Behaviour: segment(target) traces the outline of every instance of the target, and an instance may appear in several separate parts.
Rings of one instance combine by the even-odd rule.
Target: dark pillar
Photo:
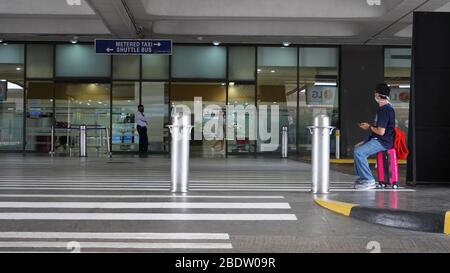
[[[449,89],[450,83],[450,13],[438,12],[414,12],[413,39],[412,90],[410,105],[409,150],[407,181],[412,183],[431,182],[450,182],[449,160],[450,156],[450,118],[449,109],[450,93]]]
[[[364,138],[365,132],[357,126],[357,122],[372,122],[376,113],[377,105],[374,99],[374,89],[376,84],[384,81],[384,55],[382,46],[346,45],[341,47],[341,74],[340,109],[341,149],[343,156],[347,156],[351,157],[353,154],[353,146]]]

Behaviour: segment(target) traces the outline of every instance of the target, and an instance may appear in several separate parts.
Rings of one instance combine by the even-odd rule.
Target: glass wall
[[[409,109],[410,91],[411,56],[411,48],[385,48],[384,57],[385,71],[384,69],[385,82],[389,84],[391,88],[391,94],[390,96],[391,102],[394,107],[396,114],[396,126],[402,129],[408,136]]]
[[[339,108],[338,65],[339,54],[337,48],[323,48],[301,47],[299,51],[299,106],[298,147],[300,155],[309,155],[311,147],[311,136],[307,127],[312,124],[314,116],[320,114],[327,114],[331,119],[331,126],[338,126],[339,116]],[[334,139],[332,136],[331,152],[334,152]]]
[[[169,131],[167,127],[170,123],[169,116],[169,84],[166,82],[142,82],[142,103],[145,108],[145,112],[149,122],[148,134],[149,140],[149,152],[169,152]]]
[[[280,135],[276,136],[274,132],[281,132],[281,127],[288,126],[288,148],[291,152],[296,150],[296,134],[297,112],[297,48],[291,47],[258,47],[258,67],[257,71],[258,75],[257,106],[260,113],[262,109],[267,108],[267,130],[262,130],[268,132],[267,136],[261,136],[261,133],[258,134],[258,139],[257,152],[280,152],[281,147],[280,142]],[[279,119],[274,121],[270,117],[275,117],[278,110]],[[272,133],[272,124],[278,127]],[[273,140],[278,137],[278,141]]]
[[[26,150],[47,153],[51,151],[51,127],[53,123],[53,110],[54,86],[53,82],[43,81],[27,81],[26,104],[26,126],[27,130],[26,141]]]
[[[22,150],[23,148],[24,98],[24,46],[17,44],[7,44],[3,45],[0,45],[0,150]]]
[[[84,84],[62,83],[57,83],[55,86],[55,134],[57,141],[55,144],[55,152],[58,154],[77,153],[79,145],[78,130],[65,130],[65,128],[70,128],[79,127],[79,125],[85,125],[90,128],[96,128],[87,131],[88,140],[87,138],[88,153],[92,155],[94,154],[99,155],[107,150],[105,140],[106,134],[104,128],[108,128],[110,123],[110,88],[109,84],[100,84],[94,83]]]
[[[181,83],[177,82],[171,85],[170,99],[172,108],[178,105],[186,105],[191,111],[194,128],[192,132],[191,145],[191,152],[193,155],[212,156],[225,156],[225,140],[221,136],[219,140],[215,137],[221,129],[223,133],[224,128],[218,128],[211,125],[223,123],[222,126],[226,126],[224,120],[224,112],[226,101],[226,87],[224,83],[205,83],[185,82]],[[202,112],[204,116],[194,115],[196,109]],[[205,126],[211,126],[211,130],[204,130]]]
[[[138,151],[139,138],[135,122],[135,115],[139,102],[140,82],[114,82],[112,88],[112,97],[113,101],[112,116],[112,151]]]
[[[280,152],[280,135],[281,127],[287,126],[290,154],[301,153],[309,154],[311,140],[306,126],[310,125],[314,114],[325,113],[331,116],[333,125],[338,125],[338,79],[338,65],[339,51],[337,47],[290,47],[245,45],[228,46],[196,45],[174,45],[172,55],[112,56],[95,54],[93,44],[30,43],[25,44],[9,44],[0,46],[0,150],[28,151],[46,152],[50,150],[50,133],[52,124],[56,127],[58,137],[56,144],[59,153],[65,153],[76,144],[76,137],[67,134],[65,127],[82,123],[99,127],[110,127],[112,151],[124,151],[135,152],[138,148],[138,136],[135,129],[134,116],[137,104],[144,104],[146,115],[149,119],[149,152],[168,152],[170,136],[167,127],[172,106],[180,102],[194,108],[194,97],[202,97],[204,117],[195,122],[203,140],[193,140],[194,153],[205,155],[222,156],[226,154],[242,154]],[[393,90],[392,101],[397,111],[398,125],[407,132],[409,91],[410,49],[400,48],[385,48],[385,77]],[[224,138],[230,126],[236,132],[227,142],[208,138],[201,129],[220,119],[224,119]],[[267,124],[251,123],[249,118],[256,114],[254,109],[267,109]],[[243,107],[229,113],[224,110],[226,104]],[[245,125],[239,124],[236,111],[244,113]],[[222,109],[220,114],[213,113],[208,106],[215,105]],[[280,117],[271,121],[270,115],[277,112]],[[253,135],[257,136],[257,141],[249,140]],[[64,130],[66,138],[59,138]],[[93,148],[98,146],[92,139]],[[94,136],[100,139],[105,136]]]

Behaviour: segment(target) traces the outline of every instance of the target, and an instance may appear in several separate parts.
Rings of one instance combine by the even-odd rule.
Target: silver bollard
[[[336,159],[340,159],[340,131],[341,130],[337,129],[335,131],[335,146],[336,144],[335,151],[335,155]]]
[[[189,171],[190,135],[192,127],[191,124],[191,118],[190,113],[188,114],[181,112],[177,112],[172,115],[172,125],[168,126],[170,130],[172,138],[171,141],[171,192],[176,193],[187,193],[189,185]]]
[[[86,125],[80,125],[79,130],[80,138],[79,142],[80,150],[80,157],[87,157],[87,130]]]
[[[51,129],[51,143],[49,154],[52,156],[54,156],[55,152],[55,147],[54,142],[55,134],[54,127],[52,124]]]
[[[334,128],[330,126],[330,118],[326,115],[319,115],[314,118],[314,125],[308,127],[312,136],[312,192],[320,194],[327,193],[329,192],[329,170],[330,136]]]
[[[287,158],[288,156],[288,128],[287,126],[283,126],[282,129],[282,134],[281,138],[282,142],[281,151],[281,158]]]

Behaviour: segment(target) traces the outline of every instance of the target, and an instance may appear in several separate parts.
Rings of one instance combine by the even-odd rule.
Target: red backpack
[[[405,132],[398,128],[395,128],[394,131],[394,143],[393,147],[396,151],[397,157],[397,159],[406,159],[408,154],[408,150],[406,145],[406,141]]]

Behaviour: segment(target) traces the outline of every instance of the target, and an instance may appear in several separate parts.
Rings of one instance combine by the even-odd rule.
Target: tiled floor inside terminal
[[[316,205],[313,201],[315,196],[309,192],[311,180],[310,165],[296,161],[273,158],[230,158],[223,159],[191,158],[190,192],[186,194],[171,194],[169,190],[170,182],[170,159],[166,156],[151,156],[144,158],[129,156],[115,156],[111,158],[75,158],[12,154],[0,154],[0,251],[121,252],[342,252],[370,252],[374,243],[379,244],[381,252],[450,252],[450,236],[401,230],[367,223],[335,214]],[[399,190],[384,190],[356,191],[351,189],[353,176],[332,170],[331,175],[331,192],[326,198],[369,206],[426,211],[440,211],[450,209],[450,187],[434,186],[411,188],[402,186]]]

